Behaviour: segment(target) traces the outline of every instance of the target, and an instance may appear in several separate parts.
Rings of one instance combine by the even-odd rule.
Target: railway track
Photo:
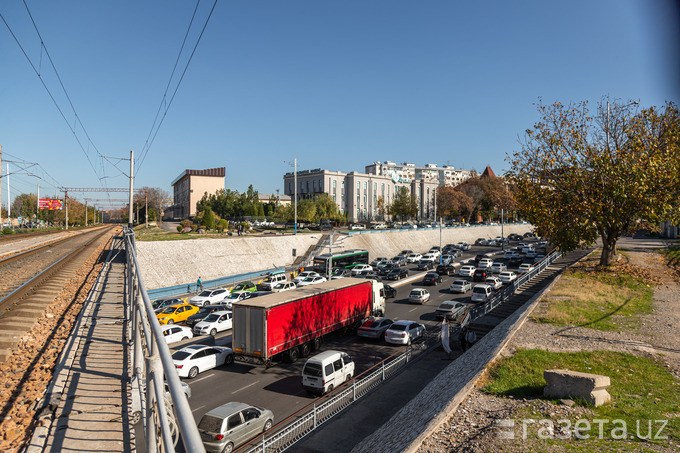
[[[91,231],[61,239],[6,258],[0,261],[0,274],[2,278],[0,285],[0,361],[4,361],[11,354],[12,348],[24,334],[32,329],[38,319],[43,316],[50,303],[74,277],[78,271],[104,241],[108,240],[114,227],[108,226]]]

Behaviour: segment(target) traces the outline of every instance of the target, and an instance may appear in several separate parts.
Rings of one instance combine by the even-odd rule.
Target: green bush
[[[183,230],[183,229],[182,225],[178,225],[177,228],[177,230],[180,234]]]
[[[217,229],[221,232],[222,232],[227,229],[228,229],[228,222],[224,219],[220,219],[217,225]]]
[[[13,234],[14,232],[14,230],[8,227],[4,227],[2,230],[2,234]]]

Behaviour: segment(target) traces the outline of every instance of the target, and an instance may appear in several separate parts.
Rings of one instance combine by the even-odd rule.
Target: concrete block
[[[544,389],[544,396],[550,398],[580,398],[597,407],[607,403],[611,401],[611,397],[607,390],[611,383],[608,376],[585,373],[563,369],[561,370],[544,370],[544,378],[548,384]]]

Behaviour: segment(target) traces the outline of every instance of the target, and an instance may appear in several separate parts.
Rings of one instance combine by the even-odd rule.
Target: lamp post
[[[293,162],[294,170],[294,234],[297,235],[297,179],[297,160],[295,157]],[[290,166],[291,162],[289,161],[284,161],[284,162],[289,164]]]

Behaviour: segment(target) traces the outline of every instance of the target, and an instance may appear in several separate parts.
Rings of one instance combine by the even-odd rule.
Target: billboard
[[[62,210],[63,208],[63,203],[61,200],[55,199],[39,199],[39,209],[42,210]]]

